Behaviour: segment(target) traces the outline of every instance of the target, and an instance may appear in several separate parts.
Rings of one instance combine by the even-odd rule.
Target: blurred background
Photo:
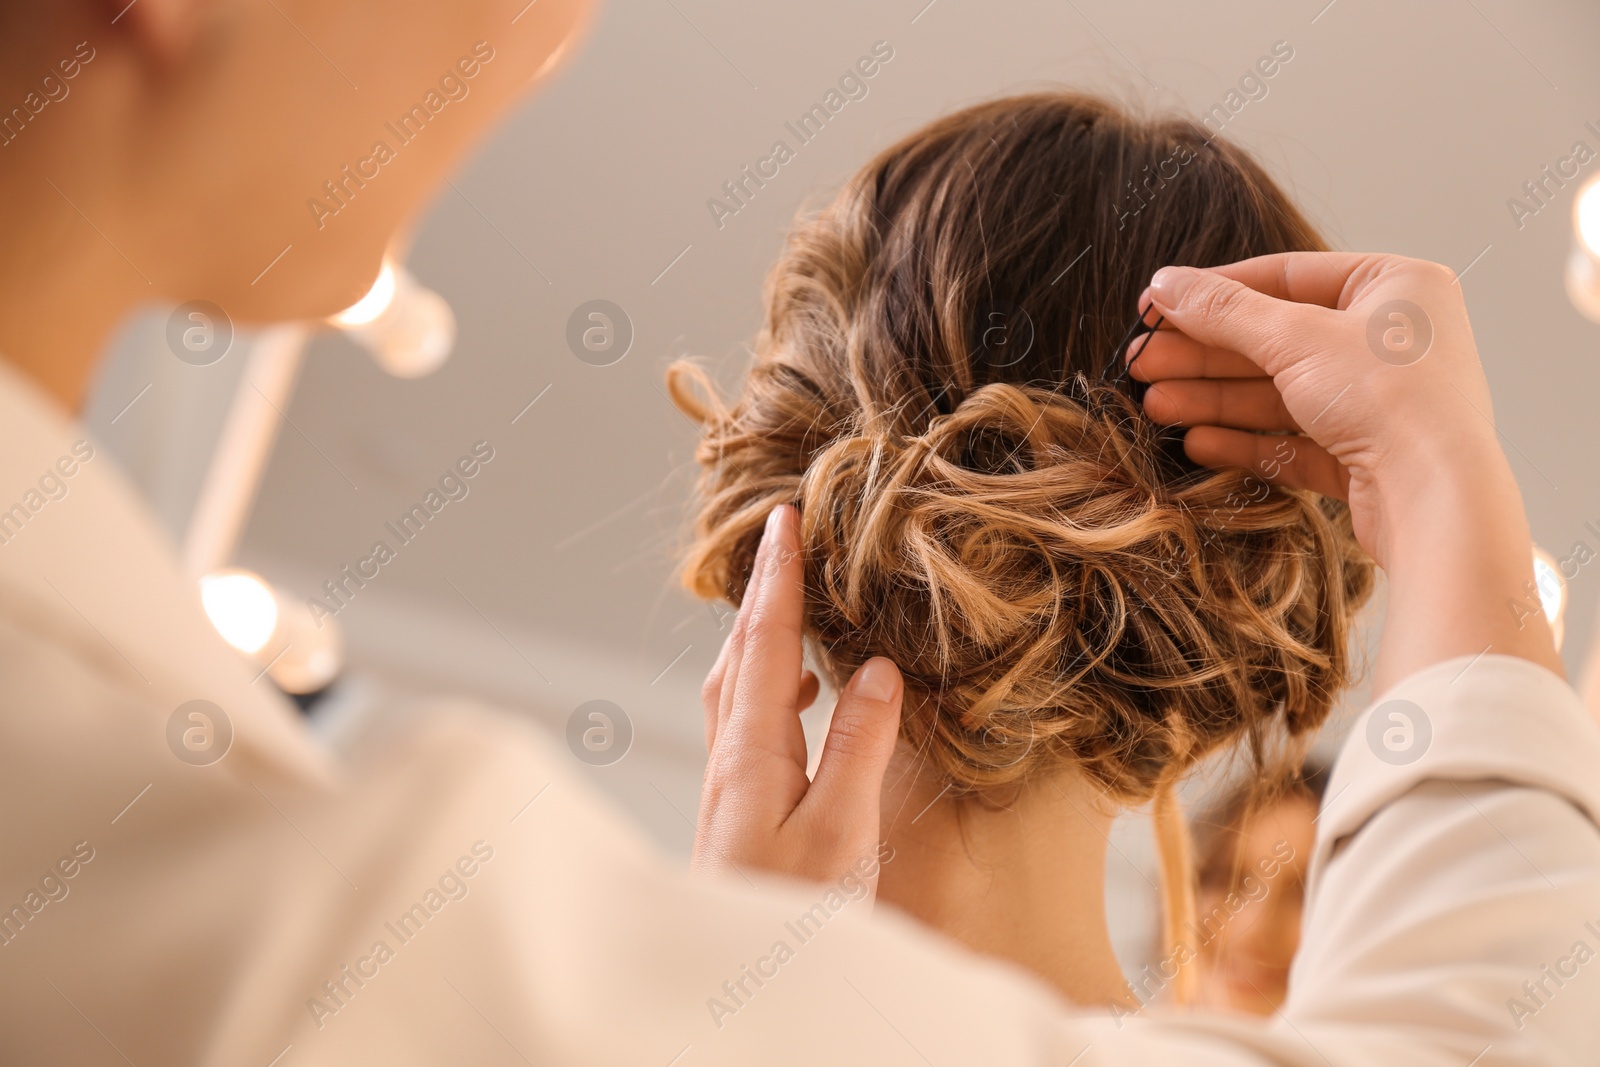
[[[663,368],[678,356],[706,357],[733,386],[760,320],[760,285],[794,213],[821,201],[879,148],[948,110],[999,94],[1061,84],[1101,92],[1139,109],[1225,114],[1224,134],[1254,151],[1340,248],[1391,251],[1444,262],[1460,273],[1496,400],[1495,417],[1526,497],[1537,541],[1569,569],[1565,656],[1576,673],[1592,638],[1600,569],[1575,562],[1579,542],[1600,553],[1600,436],[1590,399],[1600,394],[1600,326],[1581,315],[1564,281],[1574,246],[1574,198],[1600,167],[1600,7],[1579,1],[1466,0],[1155,3],[1148,0],[850,0],[752,5],[716,0],[609,0],[581,53],[441,190],[417,226],[404,265],[419,285],[441,296],[456,332],[445,363],[418,378],[393,375],[347,333],[320,327],[308,334],[297,380],[271,357],[283,334],[238,332],[221,357],[202,365],[173,356],[173,308],[154,308],[125,327],[95,386],[87,423],[140,486],[178,543],[192,542],[224,425],[253,406],[263,464],[258,494],[238,506],[244,524],[211,563],[249,568],[300,604],[365,556],[454,466],[486,441],[494,458],[337,612],[345,666],[313,710],[330,738],[349,737],[429,694],[464,693],[525,713],[561,738],[580,704],[609,700],[632,726],[626,755],[586,771],[668,851],[688,855],[704,754],[698,688],[726,632],[723,610],[689,600],[673,576],[698,434],[664,397]],[[1112,854],[1111,924],[1130,973],[1154,953],[1155,858],[1138,815],[1119,824]],[[878,72],[804,145],[789,129],[877,47]],[[740,204],[724,189],[782,140],[794,156]],[[1272,77],[1240,87],[1259,59],[1293,50]]]

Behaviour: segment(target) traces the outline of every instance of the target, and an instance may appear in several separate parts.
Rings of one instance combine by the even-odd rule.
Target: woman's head
[[[209,300],[242,323],[318,317],[346,308],[370,288],[386,252],[469,147],[549,68],[589,18],[589,0],[548,0],[529,12],[527,0],[270,0],[143,0],[110,6],[100,0],[67,0],[47,5],[0,0],[0,86],[8,109],[26,97],[49,109],[31,122],[26,111],[4,113],[11,126],[0,126],[8,177],[26,176],[30,191],[52,176],[62,195],[118,239],[138,273],[117,261],[115,281],[145,299]],[[75,219],[71,232],[56,222],[38,240],[54,248],[68,231],[97,255],[105,241]],[[278,269],[266,270],[288,247],[294,251]]]
[[[908,688],[901,735],[961,794],[1015,783],[1032,774],[1076,766],[1121,801],[1140,802],[1223,742],[1302,735],[1322,721],[1349,674],[1348,619],[1372,584],[1343,507],[1305,493],[1267,489],[1259,473],[1197,471],[1121,387],[1100,383],[1151,274],[1165,264],[1213,265],[1267,253],[1324,247],[1308,223],[1254,161],[1187,120],[1140,121],[1090,96],[1048,93],[992,101],[941,119],[885,151],[854,177],[825,210],[798,223],[767,283],[766,320],[741,397],[727,408],[692,367],[673,368],[674,397],[703,426],[701,499],[685,580],[699,595],[741,600],[766,513],[779,502],[799,505],[809,636],[835,685],[875,654],[899,664]]]

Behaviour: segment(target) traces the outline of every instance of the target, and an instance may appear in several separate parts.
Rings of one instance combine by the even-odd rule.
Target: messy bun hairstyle
[[[1326,248],[1302,214],[1248,155],[1187,119],[1141,120],[1095,97],[1056,92],[999,99],[946,116],[890,147],[858,173],[822,212],[798,221],[766,283],[766,316],[742,395],[729,408],[700,368],[681,362],[668,373],[674,402],[702,427],[698,510],[684,576],[694,594],[741,602],[768,511],[782,502],[799,506],[809,634],[821,667],[836,687],[873,655],[896,662],[908,686],[901,734],[961,795],[984,792],[1071,763],[1123,803],[1170,800],[1171,782],[1212,749],[1242,739],[1259,761],[1320,725],[1352,673],[1348,629],[1372,585],[1372,565],[1356,544],[1343,503],[1266,485],[1262,472],[1201,470],[1183,458],[1180,437],[1145,419],[1132,384],[1101,381],[1121,369],[1116,347],[1137,318],[1137,298],[1163,264],[1214,265],[1268,253]],[[1168,870],[1184,850],[1167,835]]]

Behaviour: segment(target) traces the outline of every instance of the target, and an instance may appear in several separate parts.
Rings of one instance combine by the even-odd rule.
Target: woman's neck
[[[1015,962],[1041,976],[1074,1003],[1085,1005],[1134,1004],[1112,948],[1105,918],[1104,884],[1107,837],[1112,816],[1096,800],[1097,791],[1073,771],[1031,781],[1000,802],[952,799],[903,747],[890,768],[884,795],[884,835],[895,857],[881,869],[877,898],[899,908],[978,952]]]
[[[81,408],[96,361],[123,308],[90,285],[71,284],[55,278],[27,277],[8,264],[0,266],[0,357],[19,368],[70,413]]]
[[[0,172],[0,202],[29,205],[8,219],[6,248],[0,254],[0,356],[22,370],[69,411],[79,410],[100,352],[121,318],[138,304],[172,288],[159,256],[142,249],[128,235],[129,221],[118,198],[121,192],[84,176],[79,160],[84,136],[51,121],[7,148],[7,164]],[[79,109],[76,93],[70,108]]]

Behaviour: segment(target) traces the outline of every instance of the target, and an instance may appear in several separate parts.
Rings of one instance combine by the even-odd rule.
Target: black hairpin
[[[1101,381],[1120,385],[1128,377],[1132,365],[1142,354],[1150,339],[1164,322],[1164,316],[1158,315],[1153,324],[1145,324],[1145,317],[1154,305],[1148,303],[1140,312],[1136,320],[1115,347],[1101,374]],[[1121,357],[1122,353],[1136,338],[1144,338],[1135,352],[1124,362]],[[1108,377],[1111,367],[1121,365],[1115,377]]]
[[[1119,387],[1125,382],[1130,383],[1129,396],[1135,406],[1141,410],[1148,384],[1131,379],[1131,367],[1142,355],[1150,340],[1165,321],[1164,316],[1158,314],[1152,324],[1146,324],[1145,318],[1153,308],[1153,304],[1148,304],[1140,310],[1139,317],[1119,342],[1105,366],[1100,378],[1101,383]],[[1187,458],[1183,444],[1186,428],[1181,425],[1153,426],[1155,444],[1171,463],[1173,472],[1192,472],[1201,470]],[[1126,360],[1121,359],[1123,351],[1137,341],[1137,346]],[[1109,373],[1112,367],[1121,365],[1114,376]]]

